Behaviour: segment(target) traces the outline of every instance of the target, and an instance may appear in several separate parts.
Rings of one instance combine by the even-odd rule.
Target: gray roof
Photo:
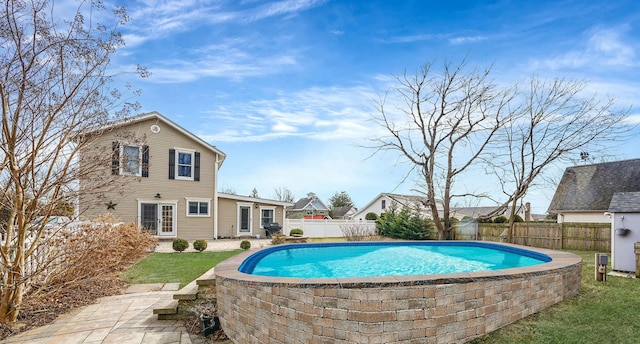
[[[614,194],[620,192],[640,192],[640,159],[633,159],[606,163],[569,167],[565,171],[549,207],[549,212],[556,213],[566,211],[582,212],[593,211],[608,211],[611,202]]]
[[[357,211],[353,206],[344,206],[342,207],[335,207],[331,209],[333,217],[335,218],[340,217],[344,217],[349,211],[353,209]]]
[[[450,212],[456,216],[468,216],[472,218],[477,218],[488,214],[494,211],[499,207],[496,206],[485,206],[481,207],[457,207],[451,208]],[[510,215],[511,207],[508,207],[499,213],[493,216],[506,216]],[[521,211],[522,206],[521,205],[516,208],[516,215]]]
[[[640,212],[640,192],[620,192],[614,194],[608,209],[609,212],[636,213]]]
[[[306,209],[325,210],[329,210],[328,208],[317,196],[313,195],[313,196],[302,198],[295,203],[291,209],[292,210],[302,210]]]

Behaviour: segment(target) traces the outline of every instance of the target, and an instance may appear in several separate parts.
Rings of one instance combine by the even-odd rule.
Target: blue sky
[[[640,123],[639,98],[640,1],[326,1],[322,0],[276,1],[218,1],[148,0],[110,3],[125,6],[132,20],[122,29],[127,46],[117,53],[112,62],[113,70],[126,70],[137,64],[145,65],[153,73],[149,79],[126,79],[143,92],[139,98],[144,112],[157,111],[221,149],[228,157],[221,169],[219,186],[247,196],[255,186],[261,197],[272,198],[276,187],[288,187],[298,199],[313,191],[326,201],[336,192],[343,190],[350,194],[357,207],[361,207],[381,192],[410,193],[415,186],[411,180],[402,182],[408,167],[391,154],[379,155],[366,159],[373,151],[358,147],[381,131],[370,120],[375,111],[374,101],[394,85],[393,76],[404,72],[414,73],[424,62],[458,61],[466,56],[470,65],[493,66],[493,77],[500,83],[509,84],[533,75],[545,78],[560,76],[588,81],[588,90],[615,97],[621,106],[631,107],[632,119]],[[534,189],[526,200],[531,202],[535,213],[545,213],[556,186],[549,183]],[[640,139],[636,138],[612,147],[609,153],[617,159],[639,158]],[[458,188],[477,187],[478,176],[458,180]],[[481,185],[491,191],[497,186],[488,180]]]

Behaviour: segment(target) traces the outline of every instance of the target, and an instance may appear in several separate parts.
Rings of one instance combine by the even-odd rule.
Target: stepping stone
[[[178,282],[174,283],[168,283],[164,284],[164,287],[160,290],[165,291],[178,291],[179,289],[180,283],[176,283]]]

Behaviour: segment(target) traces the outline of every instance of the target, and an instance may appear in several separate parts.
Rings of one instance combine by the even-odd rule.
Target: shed
[[[613,195],[608,211],[612,219],[611,223],[612,263],[613,270],[628,272],[635,272],[636,268],[634,248],[634,243],[640,242],[640,192],[618,192]]]

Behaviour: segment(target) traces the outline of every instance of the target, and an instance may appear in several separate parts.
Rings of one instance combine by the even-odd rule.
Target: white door
[[[160,204],[159,210],[160,212],[160,227],[159,236],[176,236],[175,221],[175,206],[172,204]]]
[[[238,235],[240,236],[247,235],[251,235],[251,206],[239,206],[238,219]]]

